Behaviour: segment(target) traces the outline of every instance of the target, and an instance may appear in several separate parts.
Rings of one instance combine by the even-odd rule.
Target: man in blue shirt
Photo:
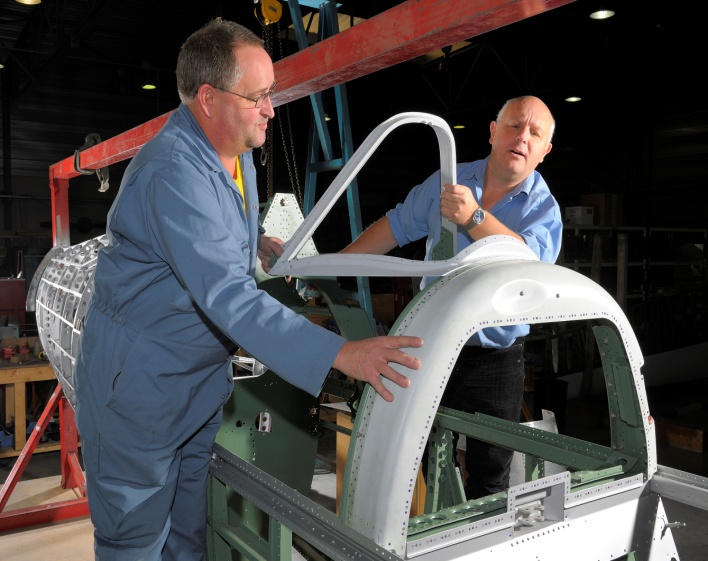
[[[441,194],[439,171],[411,190],[405,200],[368,228],[342,252],[364,254],[384,254],[396,247],[426,237],[426,259],[433,258],[433,249],[441,238],[441,215],[457,225],[457,251],[489,235],[509,235],[527,244],[542,261],[554,263],[560,251],[563,227],[559,206],[536,167],[551,150],[555,121],[548,107],[537,97],[526,96],[508,100],[490,125],[491,154],[485,159],[457,165],[457,185],[445,185]],[[524,365],[524,338],[530,331],[528,324],[486,328],[473,334],[461,353],[448,383],[441,404],[463,411],[483,413],[514,421],[519,421],[523,395]],[[507,489],[513,451],[468,438],[465,459],[468,474],[466,492],[468,500]],[[423,286],[435,279],[423,278]]]
[[[221,422],[222,408],[233,390],[232,354],[240,347],[290,383],[317,396],[331,367],[370,384],[387,401],[394,399],[380,376],[406,388],[410,381],[391,366],[393,362],[417,370],[421,362],[400,349],[423,345],[418,337],[378,337],[351,342],[312,323],[257,288],[254,274],[258,257],[267,272],[270,257],[282,254],[282,241],[265,235],[258,223],[259,205],[251,150],[264,145],[268,123],[275,115],[270,97],[275,88],[273,65],[260,38],[240,25],[218,19],[191,35],[180,49],[176,72],[181,104],[162,129],[130,162],[108,217],[108,246],[99,252],[90,304],[86,314],[76,366],[77,425],[80,431],[97,560],[202,560],[205,556],[207,495],[206,484],[213,441]]]

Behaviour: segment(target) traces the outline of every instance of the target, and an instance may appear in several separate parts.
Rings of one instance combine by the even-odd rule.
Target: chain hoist
[[[291,187],[297,199],[301,209],[303,208],[303,199],[298,175],[289,106],[285,103],[284,110],[287,127],[284,128],[281,108],[277,106],[275,110],[283,146],[283,150]],[[256,15],[262,26],[262,35],[265,47],[273,60],[275,37],[280,35],[280,4],[275,0],[260,0],[260,4],[256,9]],[[273,161],[273,152],[274,148],[273,129],[267,131],[265,149],[261,149],[261,156],[260,161],[261,165],[266,166],[267,190],[267,198],[271,198],[274,194]],[[282,40],[278,42],[280,58],[284,58]]]

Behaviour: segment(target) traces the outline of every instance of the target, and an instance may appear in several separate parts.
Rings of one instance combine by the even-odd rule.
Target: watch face
[[[480,208],[479,208],[474,212],[473,219],[474,223],[478,225],[479,224],[484,220],[485,216],[485,212]]]

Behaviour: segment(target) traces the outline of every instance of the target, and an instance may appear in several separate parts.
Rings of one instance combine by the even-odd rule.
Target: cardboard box
[[[25,294],[26,283],[25,279],[10,279],[2,278],[0,281],[0,310],[20,310],[24,311],[26,307],[26,292]]]
[[[621,226],[623,223],[623,195],[615,193],[598,193],[594,194],[581,195],[580,200],[581,204],[593,207],[596,225],[607,226]]]
[[[572,207],[566,207],[565,212],[565,223],[571,225],[594,225],[594,210],[592,206],[574,206]]]

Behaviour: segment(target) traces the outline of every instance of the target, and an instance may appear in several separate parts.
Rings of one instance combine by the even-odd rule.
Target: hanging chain
[[[281,132],[281,137],[283,142],[283,146],[286,157],[291,186],[299,203],[301,210],[304,208],[303,198],[299,181],[299,176],[297,168],[297,160],[295,156],[295,145],[292,134],[293,127],[292,127],[289,108],[288,104],[285,105],[285,110],[287,118],[287,126],[289,137],[289,144],[291,153],[292,169],[290,165],[290,159],[288,156],[288,147],[285,138],[285,134]],[[281,60],[284,56],[283,49],[283,42],[279,42]],[[282,120],[280,120],[281,126],[281,130],[282,132]]]
[[[272,127],[267,128],[265,148],[261,148],[261,153],[260,162],[262,166],[266,166],[266,200],[270,200],[274,194],[273,159],[273,132]],[[265,49],[273,59],[273,35],[268,24],[263,19],[262,24],[262,33]]]
[[[302,210],[304,204],[298,174],[296,160],[289,105],[285,104],[285,115],[287,123],[287,129],[289,144],[286,140],[286,134],[283,123],[282,113],[279,106],[275,110],[282,141],[285,160],[288,171],[291,186]],[[266,139],[266,144],[268,164],[267,173],[267,198],[274,196],[273,161],[273,146],[274,142],[272,129],[269,129]],[[272,25],[262,24],[262,33],[267,51],[273,59],[274,41],[274,34],[271,30]],[[282,39],[279,43],[280,58],[284,58]],[[280,23],[276,22],[276,35],[280,35]],[[265,157],[262,151],[260,164],[265,165]]]
[[[288,148],[285,138],[285,131],[283,130],[282,119],[279,118],[279,123],[283,145],[286,163],[288,170],[291,185],[299,203],[301,210],[303,207],[303,199],[299,182],[294,147],[294,143],[292,135],[292,126],[291,124],[289,108],[286,106],[285,110],[287,121],[290,145],[292,152],[292,156],[289,155]],[[279,117],[280,117],[280,112],[278,111]]]

